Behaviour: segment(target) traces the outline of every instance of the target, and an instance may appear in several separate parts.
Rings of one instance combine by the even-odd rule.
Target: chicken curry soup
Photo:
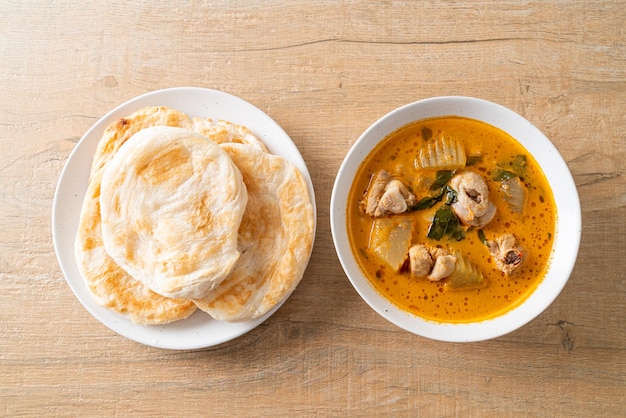
[[[429,320],[453,323],[474,322],[496,317],[517,306],[531,294],[545,275],[551,252],[555,230],[556,207],[548,181],[535,160],[520,143],[499,129],[477,120],[453,116],[428,119],[409,124],[390,134],[369,154],[359,168],[350,192],[347,213],[348,235],[354,255],[360,267],[375,289],[400,308]]]

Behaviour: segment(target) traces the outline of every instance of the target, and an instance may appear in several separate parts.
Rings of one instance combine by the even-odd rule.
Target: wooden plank
[[[0,196],[0,414],[4,416],[62,415],[361,416],[623,416],[626,379],[625,289],[626,218],[626,51],[623,28],[626,17],[625,1],[555,2],[486,1],[432,2],[183,2],[174,6],[152,2],[111,2],[0,3],[0,42]],[[128,99],[151,90],[177,86],[201,86],[226,91],[248,100],[272,116],[293,137],[307,163],[315,186],[318,212],[318,235],[310,264],[299,288],[273,317],[246,335],[217,347],[193,352],[159,350],[124,339],[94,320],[71,293],[57,264],[51,238],[51,207],[56,183],[67,157],[81,136],[106,112]],[[441,95],[468,95],[496,101],[522,114],[547,134],[567,161],[577,185],[583,212],[583,237],[575,270],[561,296],[542,315],[518,331],[487,343],[455,344],[435,342],[406,333],[380,318],[359,298],[342,271],[333,248],[329,222],[331,189],[340,163],[354,141],[373,121],[396,107],[418,99]]]

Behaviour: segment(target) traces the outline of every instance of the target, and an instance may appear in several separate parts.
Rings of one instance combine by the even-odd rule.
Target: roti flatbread
[[[307,185],[302,175],[294,165],[281,157],[263,152],[250,145],[231,143],[225,143],[221,145],[239,168],[248,192],[248,204],[238,231],[238,246],[242,254],[231,274],[216,288],[203,299],[193,299],[198,307],[216,319],[230,321],[244,321],[262,316],[290,295],[300,281],[312,250],[315,222],[312,204]]]
[[[240,143],[250,145],[264,152],[268,152],[266,145],[259,139],[246,127],[222,120],[215,122],[210,119],[195,117],[192,120],[194,130],[207,137],[217,144],[228,143]]]
[[[100,202],[102,222],[102,237],[106,251],[125,271],[157,293],[172,298],[201,298],[222,282],[231,271],[240,255],[237,245],[237,233],[247,202],[247,192],[238,169],[226,152],[216,144],[192,130],[163,126],[143,129],[131,137],[116,153],[108,163],[102,177]]]
[[[128,139],[141,130],[149,127],[160,126],[169,126],[189,129],[193,129],[193,122],[186,114],[177,110],[168,108],[164,106],[150,106],[139,110],[128,116],[119,119],[108,126],[98,144],[91,168],[91,174],[102,169],[105,164],[115,155],[117,151]]]
[[[186,318],[196,310],[195,304],[187,299],[173,299],[164,297],[152,291],[140,282],[134,279],[114,262],[105,250],[101,232],[100,199],[101,180],[104,169],[119,147],[138,131],[150,126],[168,125],[189,128],[191,123],[188,117],[181,112],[163,107],[147,107],[115,122],[107,127],[95,153],[91,169],[88,187],[81,210],[77,236],[75,242],[75,256],[79,270],[96,302],[102,306],[128,316],[133,322],[141,324],[164,324]]]

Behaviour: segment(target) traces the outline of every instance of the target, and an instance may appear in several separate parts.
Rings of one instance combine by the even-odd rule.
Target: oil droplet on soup
[[[501,130],[483,122],[461,117],[440,117],[419,121],[402,127],[385,138],[366,158],[358,169],[349,194],[347,209],[348,235],[354,255],[361,269],[376,290],[400,308],[429,320],[454,323],[474,322],[496,317],[514,308],[524,301],[544,278],[552,249],[555,226],[556,208],[550,187],[545,176],[535,160],[521,144]],[[408,257],[400,267],[381,262],[380,249],[372,245],[395,245],[371,234],[377,221],[384,218],[407,218],[411,219],[410,245],[423,244],[431,248],[443,249],[468,261],[483,279],[480,286],[454,288],[449,282],[450,278],[434,281],[411,274]],[[439,188],[431,189],[442,171],[451,171],[453,176],[469,171],[479,174],[488,186],[490,200],[497,210],[492,220],[483,227],[460,225],[459,233],[436,239],[429,237],[429,231],[438,208],[448,205],[456,199],[448,184]],[[436,202],[432,207],[418,209],[411,205],[405,212],[374,217],[364,212],[364,193],[381,170],[403,183],[419,202],[430,199]],[[435,144],[438,138],[456,139],[465,155],[462,165],[447,170],[440,167],[426,168],[417,163],[418,153],[430,143]],[[512,234],[523,253],[523,261],[513,273],[505,274],[498,266],[486,243],[504,234]],[[502,190],[504,181],[516,176],[526,192],[521,213],[516,210]]]

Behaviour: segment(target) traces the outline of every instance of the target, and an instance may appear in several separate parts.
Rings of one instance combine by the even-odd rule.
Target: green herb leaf
[[[443,197],[446,187],[441,187],[438,191],[430,196],[434,198],[435,198],[439,200]]]
[[[478,155],[476,156],[468,156],[466,159],[466,166],[471,166],[477,164],[482,161],[482,156]]]
[[[422,137],[425,141],[429,140],[432,136],[432,131],[430,128],[426,127],[422,127],[421,133]]]
[[[447,205],[451,205],[456,202],[458,197],[458,193],[454,190],[449,187],[450,186],[446,186],[443,188],[445,191],[446,200],[443,202]]]
[[[430,190],[435,190],[440,188],[446,185],[454,175],[456,172],[456,170],[440,170],[436,172],[434,183],[430,186]]]
[[[460,241],[465,238],[465,231],[457,225],[455,228],[448,232],[448,235],[452,238],[457,241]]]
[[[443,196],[451,192],[455,193],[454,199],[456,196],[456,192],[455,192],[447,186],[445,186],[440,188],[434,193],[429,196],[425,197],[421,199],[413,206],[409,207],[409,211],[414,211],[418,210],[429,209],[442,200]],[[451,199],[451,196],[448,196],[447,199]]]
[[[487,246],[488,246],[488,242],[484,232],[482,229],[478,229],[477,232],[478,237],[481,242],[482,243]]]
[[[436,172],[436,177],[429,190],[436,190],[436,192],[429,196],[425,197],[420,200],[413,206],[409,208],[410,211],[427,209],[432,207],[445,196],[445,203],[449,205],[457,201],[457,192],[446,185],[456,172],[453,170],[441,170]]]
[[[430,238],[438,241],[442,239],[446,232],[448,226],[450,222],[451,209],[447,206],[443,206],[436,211],[436,212],[432,223],[427,234],[428,238]]]
[[[500,167],[496,169],[493,179],[499,182],[503,182],[512,179],[516,177],[522,177],[526,174],[527,164],[527,158],[525,154],[520,154],[515,156],[513,160],[504,165],[511,168],[508,170]]]
[[[506,170],[498,168],[495,172],[493,178],[495,181],[502,182],[509,180],[518,176],[517,174],[511,171]]]
[[[514,159],[511,164],[513,170],[518,176],[522,177],[525,175],[527,166],[527,159],[526,155],[522,154],[518,154]]]
[[[446,205],[442,205],[436,212],[432,223],[429,229],[427,237],[439,241],[446,235],[458,241],[462,240],[465,236],[465,232],[461,226],[458,219],[450,207]]]
[[[410,207],[410,210],[421,210],[430,208],[434,206],[441,198],[440,196],[436,196],[434,197],[426,197],[419,200],[414,206]]]

